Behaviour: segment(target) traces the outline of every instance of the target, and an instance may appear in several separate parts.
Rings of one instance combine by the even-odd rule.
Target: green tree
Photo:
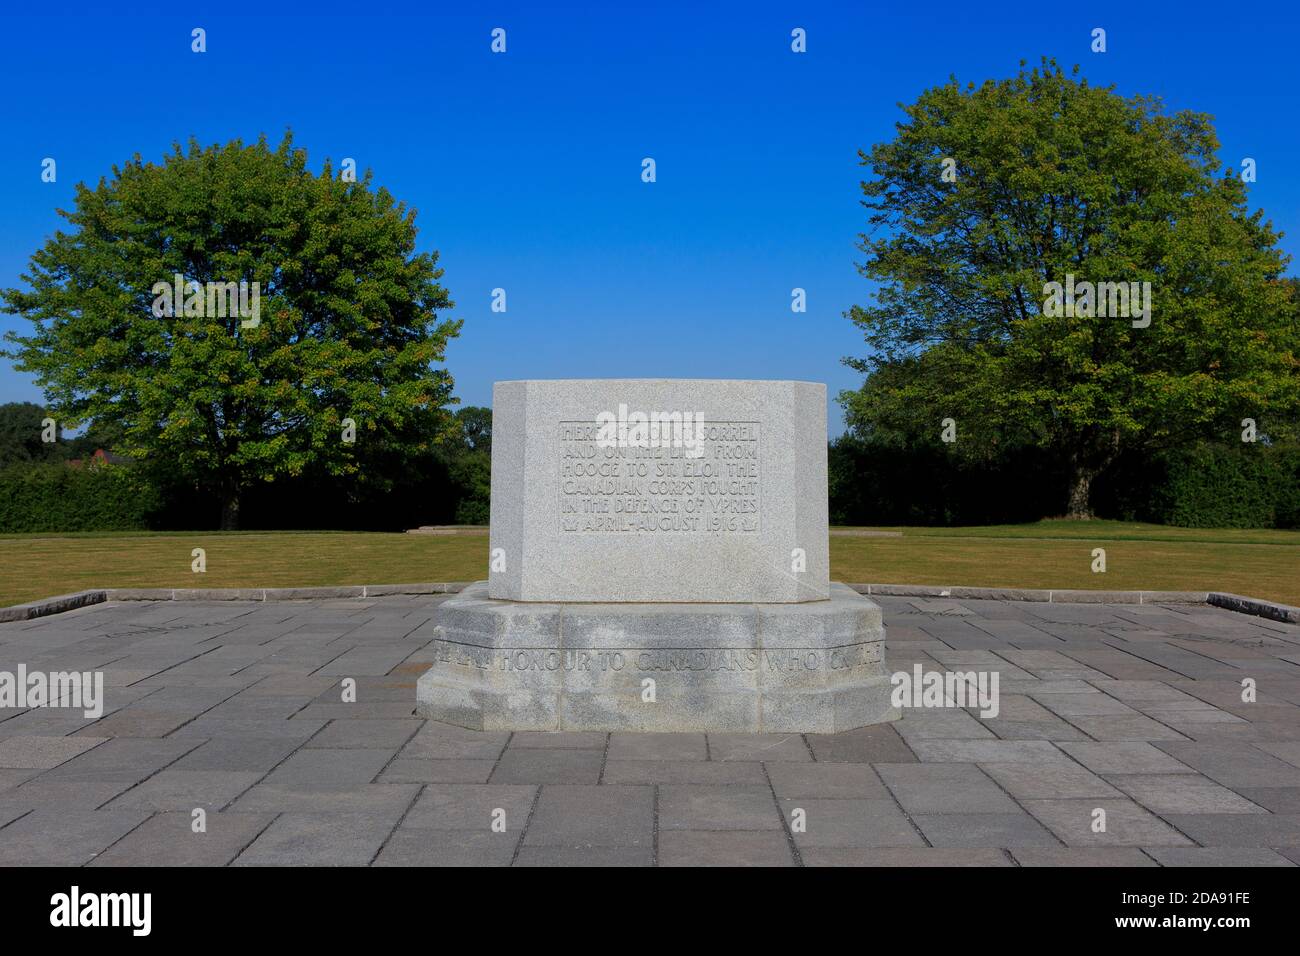
[[[61,423],[56,423],[54,434],[56,441],[47,443],[42,439],[45,432],[44,420],[51,416],[39,405],[28,402],[12,402],[0,404],[0,469],[11,465],[63,459],[64,453],[58,441],[62,436]]]
[[[5,309],[33,321],[31,336],[8,335],[17,368],[34,373],[57,417],[117,426],[122,436],[116,451],[162,468],[220,498],[223,528],[237,528],[241,494],[253,484],[317,467],[337,476],[358,474],[356,447],[368,437],[406,432],[420,416],[435,416],[450,397],[452,380],[440,363],[461,322],[439,319],[437,311],[451,307],[434,253],[416,253],[415,213],[365,177],[347,183],[326,162],[319,176],[307,170],[307,155],[287,135],[276,149],[265,142],[177,146],[157,165],[137,156],[91,188],[79,184],[68,231],[57,231],[33,257],[23,279],[29,288],[3,291]],[[250,283],[245,314],[234,314],[221,295],[192,296],[190,286],[170,313],[159,289],[179,275],[184,283]],[[251,318],[253,281],[260,285],[260,315]],[[356,443],[343,440],[347,418],[355,422]]]
[[[491,451],[492,421],[492,410],[486,407],[476,406],[465,406],[455,411],[455,417],[460,423],[462,440],[465,448],[470,451]]]
[[[490,519],[490,492],[492,412],[489,407],[467,406],[456,410],[454,415],[460,428],[460,442],[451,444],[446,460],[450,482],[457,499],[454,515],[455,522],[461,524],[487,524]]]
[[[490,494],[491,462],[489,453],[480,450],[466,452],[452,458],[449,462],[449,476],[458,498],[454,515],[455,522],[459,524],[488,524],[490,520]]]
[[[1247,206],[1245,187],[1234,169],[1221,167],[1211,117],[1189,111],[1166,115],[1157,99],[1122,97],[1045,62],[1010,79],[960,87],[955,78],[908,104],[894,139],[860,154],[874,177],[861,185],[871,229],[860,237],[861,274],[877,284],[873,304],[848,312],[874,351],[868,358],[844,360],[869,376],[862,391],[842,394],[851,426],[874,439],[911,435],[938,442],[944,417],[956,422],[954,454],[987,457],[1019,444],[1045,448],[1069,466],[1068,514],[1087,517],[1092,480],[1126,450],[1157,451],[1213,436],[1228,438],[1250,417],[1277,435],[1291,428],[1300,402],[1300,332],[1293,286],[1281,277],[1289,259],[1275,247],[1280,235]],[[1053,315],[1047,283],[1081,283],[1150,283],[1152,309],[1148,328],[1113,314]]]

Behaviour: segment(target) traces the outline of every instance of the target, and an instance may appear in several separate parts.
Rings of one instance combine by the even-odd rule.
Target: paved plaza
[[[998,672],[1000,713],[981,719],[976,708],[911,709],[901,721],[834,735],[480,733],[414,717],[415,681],[428,666],[440,595],[282,602],[123,602],[0,626],[0,671],[103,671],[107,703],[97,721],[69,708],[0,709],[0,864],[109,865],[975,865],[1292,865],[1300,861],[1300,627],[1205,606],[1068,604],[883,597],[889,670]],[[1246,678],[1256,682],[1256,701],[1242,702]],[[344,702],[348,677],[355,681],[355,702]]]

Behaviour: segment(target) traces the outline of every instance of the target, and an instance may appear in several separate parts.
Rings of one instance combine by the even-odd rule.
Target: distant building
[[[101,448],[97,448],[89,459],[69,459],[67,463],[70,468],[81,468],[88,463],[93,467],[106,464],[126,464],[130,461],[127,457],[108,452]]]

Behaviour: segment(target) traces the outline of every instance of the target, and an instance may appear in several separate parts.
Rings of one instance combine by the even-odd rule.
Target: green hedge
[[[1161,471],[1151,497],[1150,518],[1161,523],[1186,527],[1259,528],[1300,528],[1300,448],[1257,444],[1243,444],[1238,446],[1206,445],[1162,456],[1159,463]]]
[[[1068,476],[1059,462],[1042,453],[1023,449],[983,463],[964,463],[937,447],[891,447],[844,436],[831,443],[829,451],[829,504],[832,523],[871,525],[975,525],[1013,523],[1064,514]],[[1097,517],[1199,528],[1300,528],[1300,446],[1257,443],[1204,444],[1156,455],[1126,454],[1093,485],[1092,506]]]
[[[1058,465],[1045,453],[1023,449],[992,462],[966,463],[953,456],[946,445],[906,447],[868,443],[848,434],[830,442],[828,454],[829,517],[833,525],[906,525],[939,526],[999,524],[1031,521],[1060,512],[1064,499],[1065,479]]]
[[[132,467],[101,464],[74,468],[61,463],[19,465],[0,470],[0,533],[136,530],[149,528],[149,517],[161,503],[155,487]]]

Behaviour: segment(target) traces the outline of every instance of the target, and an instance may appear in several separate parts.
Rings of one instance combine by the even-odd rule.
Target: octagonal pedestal
[[[878,605],[843,584],[831,584],[829,600],[792,604],[720,604],[530,603],[489,598],[486,582],[478,582],[440,606],[434,649],[438,659],[418,681],[417,708],[421,716],[469,728],[485,730],[833,733],[897,718],[883,661],[884,630]]]

